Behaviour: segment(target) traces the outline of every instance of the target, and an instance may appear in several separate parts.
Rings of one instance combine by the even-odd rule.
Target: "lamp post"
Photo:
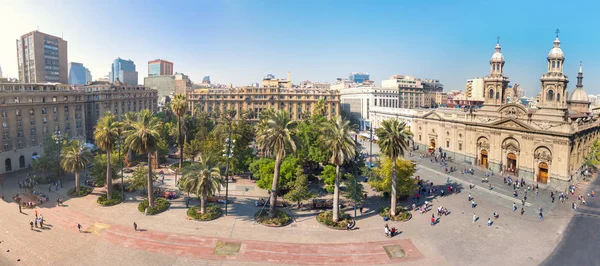
[[[358,154],[356,154],[354,160],[354,168],[353,166],[354,174],[354,191],[353,195],[354,199],[354,219],[356,222],[356,212],[357,208],[356,199],[356,189],[357,177],[357,173],[356,169],[358,165],[357,165],[359,160],[358,159]],[[358,135],[359,134],[355,135],[355,143],[358,143],[357,139]]]
[[[52,136],[52,137],[55,141],[55,142],[58,146],[58,156],[57,160],[60,161],[60,154],[62,149],[62,145],[63,137],[60,131],[55,131]],[[59,166],[58,170],[58,174],[60,178],[61,189],[63,187],[63,183],[61,171],[61,167]]]
[[[233,155],[233,151],[232,150],[234,147],[235,140],[231,140],[231,129],[229,129],[228,136],[228,137],[225,141],[225,145],[224,143],[225,149],[223,150],[223,154],[224,158],[225,156],[227,157],[226,166],[226,189],[225,210],[225,214],[227,217],[228,213],[228,191],[229,175],[229,171],[230,159],[231,159]]]

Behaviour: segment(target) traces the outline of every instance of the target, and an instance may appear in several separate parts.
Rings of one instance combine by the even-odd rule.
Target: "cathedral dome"
[[[499,43],[498,43],[495,48],[495,51],[492,56],[491,61],[496,62],[500,62],[504,61],[504,58],[501,52],[501,48]]]
[[[583,88],[576,88],[571,94],[569,100],[572,102],[589,102],[589,99],[587,94]]]
[[[564,58],[564,54],[561,48],[560,47],[560,41],[557,36],[554,42],[554,46],[547,56],[550,58],[557,58],[555,59],[562,58],[560,59]]]

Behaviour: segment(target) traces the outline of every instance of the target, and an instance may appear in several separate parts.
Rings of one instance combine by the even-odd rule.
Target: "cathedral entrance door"
[[[540,183],[546,184],[548,181],[548,165],[545,163],[543,162],[539,164],[539,168],[538,181]]]
[[[481,149],[481,165],[487,168],[488,168],[488,154],[487,150],[483,149],[482,151]]]
[[[507,163],[506,168],[508,172],[513,173],[514,173],[518,166],[517,165],[517,156],[513,153],[508,153],[507,156]]]

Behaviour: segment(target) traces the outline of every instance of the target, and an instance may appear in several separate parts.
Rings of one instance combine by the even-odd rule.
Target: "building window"
[[[42,114],[46,114],[46,108],[42,108],[41,110]]]
[[[31,144],[32,146],[36,146],[37,144],[37,140],[34,138],[31,139]]]
[[[490,88],[488,97],[491,99],[494,97],[494,91],[491,89]]]
[[[4,128],[8,128],[8,123],[9,122],[5,121],[3,122],[2,123],[2,127]]]
[[[15,97],[14,100],[15,103],[19,103],[19,97]]]
[[[9,133],[7,132],[3,132],[3,140],[8,140],[9,138]]]
[[[57,97],[55,96],[53,96],[52,99],[53,102],[57,102]]]
[[[34,115],[34,110],[32,107],[29,111],[30,116],[31,115]]]
[[[458,146],[459,151],[462,151],[462,143],[459,143]]]
[[[19,149],[23,148],[23,142],[22,141],[18,141],[17,146],[18,150]]]
[[[21,110],[20,109],[16,109],[16,116],[21,116]]]
[[[33,136],[36,135],[36,128],[31,128],[31,131],[30,129],[31,133],[30,131],[31,135]]]
[[[549,90],[547,94],[547,100],[550,101],[554,100],[554,92],[553,90]]]
[[[58,107],[55,106],[53,109],[53,112],[56,113],[58,112]]]
[[[419,135],[419,141],[421,141],[421,135]]]
[[[3,118],[7,118],[7,111],[6,110],[2,110],[2,116]]]
[[[64,109],[65,113],[69,112],[69,106],[64,106]]]
[[[446,148],[449,148],[449,144],[450,142],[448,139],[446,142]]]
[[[23,131],[22,130],[18,130],[17,135],[17,137],[20,137],[18,138],[23,137]]]

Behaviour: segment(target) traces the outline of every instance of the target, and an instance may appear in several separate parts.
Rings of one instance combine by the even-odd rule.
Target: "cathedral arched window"
[[[556,62],[554,61],[552,61],[552,68],[555,68],[556,66]]]
[[[554,92],[553,90],[549,90],[547,94],[547,100],[550,101],[554,100]]]
[[[491,100],[494,96],[494,92],[491,88],[489,91],[489,97]]]
[[[561,63],[559,60],[557,63],[557,68],[561,69],[560,68]]]
[[[499,99],[500,97],[499,91],[497,91],[496,94],[496,99]]]
[[[556,97],[558,102],[560,102],[560,93],[557,93],[557,97]]]

